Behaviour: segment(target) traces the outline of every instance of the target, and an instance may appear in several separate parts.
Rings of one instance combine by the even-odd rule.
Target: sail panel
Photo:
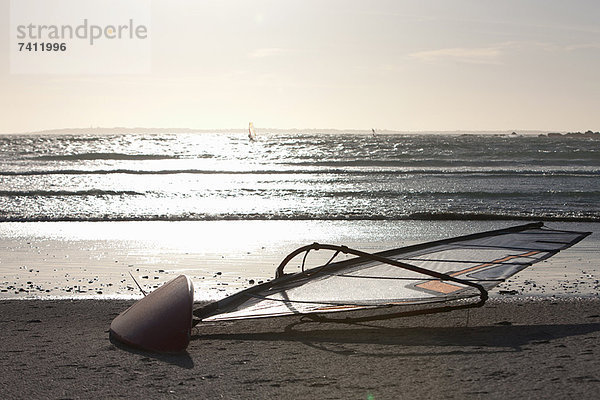
[[[374,254],[397,262],[445,275],[451,279],[440,279],[426,272],[415,271],[364,257],[357,257],[281,277],[269,282],[246,290],[215,303],[211,310],[201,311],[196,316],[205,321],[342,311],[407,304],[422,304],[470,298],[480,294],[477,288],[453,279],[475,282],[489,290],[504,280],[527,267],[571,246],[586,237],[589,233],[551,230],[538,223],[395,249]]]

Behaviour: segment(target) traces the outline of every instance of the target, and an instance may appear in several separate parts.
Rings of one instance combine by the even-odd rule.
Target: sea
[[[427,134],[326,134],[296,132],[292,134],[265,134],[250,142],[245,134],[208,133],[150,134],[0,135],[0,222],[56,221],[156,221],[259,220],[491,220],[600,221],[600,137],[468,134],[464,135]]]
[[[261,132],[252,142],[244,132],[102,133],[93,130],[75,133],[0,135],[0,298],[98,297],[125,298],[141,296],[136,283],[150,291],[182,272],[194,281],[197,300],[213,300],[271,278],[279,262],[293,249],[314,242],[342,244],[370,252],[540,220],[553,228],[597,232],[600,226],[600,135],[492,134],[488,133],[450,134],[373,134],[327,131]],[[518,274],[520,280],[500,289],[521,294],[597,294],[600,289],[600,243],[596,232],[577,247],[552,258],[552,264]]]

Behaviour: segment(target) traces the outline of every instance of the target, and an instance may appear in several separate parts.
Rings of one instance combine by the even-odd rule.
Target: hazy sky
[[[492,1],[478,0],[398,1],[355,0],[203,1],[152,1],[150,35],[152,54],[152,72],[148,74],[118,75],[35,75],[11,74],[9,66],[9,0],[0,0],[0,132],[17,132],[68,127],[111,126],[141,127],[244,128],[251,119],[257,127],[420,130],[600,130],[600,1],[513,0]]]

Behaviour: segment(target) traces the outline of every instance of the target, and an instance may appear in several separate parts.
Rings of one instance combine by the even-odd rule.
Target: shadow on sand
[[[381,356],[404,356],[427,355],[514,352],[522,351],[523,346],[546,344],[558,339],[592,333],[600,331],[600,323],[552,325],[499,325],[479,327],[429,327],[425,328],[405,327],[398,328],[380,327],[363,324],[353,324],[350,328],[325,329],[317,324],[313,329],[306,329],[311,322],[299,321],[285,327],[285,332],[200,334],[192,337],[192,340],[228,340],[282,342],[297,342],[319,349],[340,354]],[[404,351],[399,355],[395,347],[393,354],[386,352],[387,346],[402,346]],[[419,352],[419,347],[427,347],[427,351]],[[357,344],[377,346],[352,346]],[[302,331],[296,329],[304,324]],[[366,349],[377,349],[371,353]]]
[[[109,336],[109,340],[115,347],[132,354],[143,356],[142,361],[150,362],[154,360],[177,366],[186,369],[194,369],[194,362],[188,352],[170,354],[149,352],[130,347],[116,340],[111,336]]]

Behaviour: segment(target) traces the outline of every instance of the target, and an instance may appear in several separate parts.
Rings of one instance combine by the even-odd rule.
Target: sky
[[[0,134],[50,129],[123,126],[128,127],[216,129],[244,129],[251,120],[257,128],[383,129],[404,131],[507,130],[580,131],[600,129],[600,1],[510,0],[497,1],[475,0],[339,0],[241,0],[207,1],[159,0],[146,2],[151,20],[149,28],[150,69],[135,73],[16,73],[10,67],[12,32],[9,0],[0,0]],[[111,60],[98,57],[98,63],[111,64]]]

